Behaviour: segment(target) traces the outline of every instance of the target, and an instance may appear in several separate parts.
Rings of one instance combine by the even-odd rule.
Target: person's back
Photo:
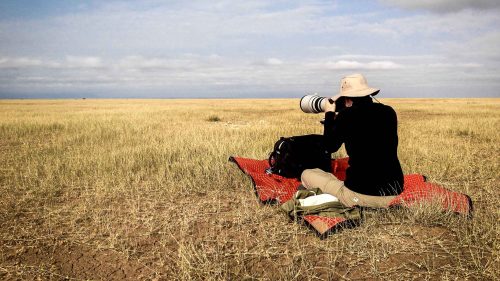
[[[346,151],[349,156],[349,167],[346,172],[345,186],[354,191],[363,194],[379,196],[382,195],[395,195],[402,192],[403,184],[403,175],[397,155],[398,138],[397,133],[397,119],[395,111],[390,107],[382,104],[369,102],[358,104],[354,103],[352,107],[346,108],[339,113],[335,121],[343,131],[342,133]]]

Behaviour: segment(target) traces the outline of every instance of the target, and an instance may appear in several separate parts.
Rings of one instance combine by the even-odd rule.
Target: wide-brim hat
[[[340,97],[363,97],[371,95],[376,95],[381,90],[369,87],[366,80],[364,76],[360,74],[353,74],[342,78],[340,88],[339,94],[335,95],[332,100],[336,100]]]

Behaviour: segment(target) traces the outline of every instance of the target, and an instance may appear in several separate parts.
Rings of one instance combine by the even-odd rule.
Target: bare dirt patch
[[[136,280],[150,278],[154,277],[153,271],[146,265],[136,260],[131,260],[120,253],[109,249],[94,249],[93,247],[85,245],[71,245],[64,244],[56,246],[52,245],[44,247],[30,247],[20,246],[11,248],[8,252],[4,253],[5,259],[3,262],[3,271],[0,276],[5,280],[9,280],[46,278],[53,279],[112,280]]]

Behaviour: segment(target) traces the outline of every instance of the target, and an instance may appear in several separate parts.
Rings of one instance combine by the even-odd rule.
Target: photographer
[[[366,80],[361,74],[355,74],[342,78],[341,83],[340,93],[332,98],[330,102],[325,103],[325,113],[324,132],[325,142],[329,151],[334,152],[338,150],[344,142],[349,159],[349,166],[346,171],[346,181],[339,181],[333,174],[325,172],[319,169],[306,169],[301,176],[302,184],[307,188],[319,187],[323,192],[335,195],[345,206],[386,207],[403,189],[403,173],[397,155],[398,138],[397,131],[397,117],[395,112],[390,106],[373,102],[372,96],[377,94],[380,90],[368,87]]]

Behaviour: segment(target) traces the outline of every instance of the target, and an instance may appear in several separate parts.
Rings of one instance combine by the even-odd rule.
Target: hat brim
[[[380,91],[379,89],[371,88],[365,88],[367,89],[358,90],[346,91],[342,93],[340,93],[332,97],[333,100],[337,100],[340,97],[363,97],[371,95],[376,95]]]

